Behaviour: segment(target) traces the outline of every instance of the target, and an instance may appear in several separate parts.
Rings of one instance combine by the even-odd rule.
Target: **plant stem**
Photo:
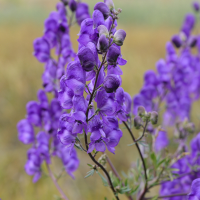
[[[135,140],[135,144],[136,143],[142,139],[143,138],[146,131],[147,126],[149,121],[146,121],[146,123],[144,127],[143,128],[143,132],[141,136],[137,139]]]
[[[88,123],[88,117],[90,106],[92,102],[96,89],[97,82],[100,71],[104,64],[106,59],[107,54],[109,47],[103,56],[101,64],[96,74],[96,77],[94,87],[92,93],[91,93],[87,109],[86,114],[86,120]],[[109,174],[105,168],[95,159],[91,153],[88,153],[88,154],[93,162],[102,169],[105,174],[106,175],[109,182],[110,187],[113,192],[114,195],[117,200],[119,200],[119,198],[115,190],[113,185]],[[87,135],[85,131],[84,132],[84,136],[86,149],[88,152],[88,144]],[[112,24],[110,31],[109,32],[109,36],[111,35],[112,27],[114,23],[114,18]],[[110,40],[109,38],[109,42],[110,44]]]
[[[112,163],[108,156],[106,154],[106,159],[111,169],[117,178],[121,181],[122,180],[120,176]],[[127,197],[130,199],[128,200],[133,200],[132,197],[127,194]],[[124,185],[124,183],[122,182],[123,187]]]
[[[140,200],[144,199],[145,194],[146,194],[148,187],[148,181],[145,162],[141,151],[139,146],[138,143],[137,143],[135,138],[131,130],[125,121],[123,121],[123,122],[130,134],[133,140],[136,145],[136,147],[139,153],[142,163],[144,171],[145,181],[145,186],[143,191],[138,200]],[[143,131],[144,133],[145,131],[145,127]]]
[[[49,175],[51,178],[54,184],[61,195],[64,200],[68,200],[68,199],[58,184],[56,179],[53,174],[48,164],[46,162],[46,164],[48,171]]]

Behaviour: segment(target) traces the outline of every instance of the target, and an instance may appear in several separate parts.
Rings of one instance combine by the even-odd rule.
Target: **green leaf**
[[[150,156],[153,162],[154,167],[156,167],[157,163],[157,159],[155,153],[153,151]]]
[[[122,187],[119,191],[120,194],[123,194],[130,191],[132,190],[128,187]]]
[[[108,186],[108,183],[106,179],[102,174],[97,171],[96,172],[101,178],[103,182],[104,186]]]
[[[158,196],[154,196],[156,197],[151,198],[151,200],[157,200],[158,198]]]
[[[139,185],[137,186],[133,189],[131,190],[130,194],[133,195],[136,193],[139,187]]]
[[[159,162],[158,161],[157,168],[163,163],[167,160],[164,158],[164,159]]]
[[[87,175],[83,178],[86,178],[93,175],[95,170],[93,168],[91,171],[87,172]]]
[[[139,144],[145,147],[149,147],[149,145],[143,141],[138,141]]]
[[[93,169],[93,165],[89,164],[87,164],[87,165]]]
[[[83,150],[79,145],[75,144],[74,145],[75,147],[80,150],[83,151]]]

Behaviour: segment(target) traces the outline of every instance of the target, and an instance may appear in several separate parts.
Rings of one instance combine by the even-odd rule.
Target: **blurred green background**
[[[58,193],[50,179],[45,175],[35,184],[32,183],[32,178],[25,173],[24,169],[24,165],[26,161],[26,151],[29,147],[22,144],[18,141],[17,136],[16,124],[20,119],[24,118],[26,113],[25,106],[28,101],[35,100],[37,91],[41,86],[41,77],[43,70],[43,65],[38,62],[32,55],[33,49],[32,44],[34,39],[41,36],[43,32],[43,23],[49,12],[55,9],[56,0],[0,0],[0,198],[3,200],[53,200]],[[165,45],[172,35],[178,32],[185,14],[192,11],[190,0],[114,0],[115,8],[122,8],[119,21],[119,28],[124,29],[127,33],[127,37],[122,48],[123,57],[128,61],[127,65],[122,67],[124,73],[122,77],[124,89],[132,95],[136,94],[142,86],[143,80],[143,73],[148,69],[154,69],[156,60],[165,57]],[[83,200],[102,199],[106,196],[110,200],[112,195],[109,189],[104,187],[99,177],[96,175],[87,179],[83,179],[88,169],[87,163],[92,163],[83,152],[79,152],[79,157],[81,157],[81,163],[79,169],[75,174],[76,179],[74,181],[67,175],[60,180],[59,183],[70,200]],[[138,155],[134,146],[127,147],[127,144],[131,143],[128,133],[124,132],[124,136],[121,140],[119,145],[116,149],[116,155],[109,155],[119,172],[127,170]],[[74,26],[71,31],[71,35],[73,43],[75,49],[77,49],[77,34],[79,30],[79,26]],[[55,173],[59,173],[60,162],[54,159],[53,166]],[[89,3],[91,12],[97,0],[85,0]],[[152,193],[157,193],[159,188],[155,188]],[[121,197],[122,200],[127,198]]]

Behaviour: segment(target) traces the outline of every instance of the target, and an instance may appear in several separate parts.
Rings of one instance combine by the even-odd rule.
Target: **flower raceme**
[[[44,90],[38,90],[38,101],[31,101],[26,105],[27,113],[26,119],[20,121],[17,126],[19,134],[19,140],[25,144],[33,144],[27,155],[27,161],[25,168],[27,174],[34,175],[33,181],[36,182],[41,176],[41,166],[44,161],[49,165],[51,162],[52,157],[56,156],[60,158],[67,173],[73,177],[73,172],[78,168],[79,162],[75,149],[68,149],[61,143],[57,137],[57,131],[61,123],[60,118],[65,109],[70,109],[72,106],[72,98],[74,94],[79,95],[83,93],[86,77],[76,75],[76,73],[68,73],[68,77],[64,77],[65,65],[74,59],[75,54],[72,48],[69,33],[69,29],[73,22],[68,22],[66,15],[68,13],[66,6],[69,2],[64,0],[56,5],[57,11],[51,12],[49,16],[45,21],[44,25],[45,29],[42,37],[36,39],[33,44],[34,48],[34,56],[41,62],[45,64],[45,70],[42,76]],[[85,18],[90,17],[87,4],[77,2],[73,0],[70,0],[69,7],[73,15],[76,11],[76,17],[78,22],[81,23]],[[78,128],[81,114],[78,113],[74,115],[72,120],[75,125],[74,131],[75,133],[81,128]],[[76,91],[65,87],[65,84],[70,86],[77,85],[77,81],[79,83],[79,87]],[[80,64],[77,67],[71,66],[71,71],[77,72],[82,68]],[[53,93],[53,98],[49,101],[47,97],[47,92]],[[58,58],[57,60],[53,58],[51,49],[55,49],[55,53]],[[58,91],[59,88],[64,88],[64,91]],[[64,103],[60,105],[59,101]],[[70,66],[68,70],[70,72]],[[63,98],[66,101],[62,101]]]
[[[121,76],[122,72],[119,66],[126,64],[126,61],[122,58],[120,45],[121,47],[127,34],[122,30],[116,31],[117,23],[117,13],[114,8],[110,9],[107,5],[108,1],[105,1],[105,3],[101,2],[97,3],[94,7],[93,17],[82,21],[78,40],[79,44],[78,52],[74,61],[70,62],[67,67],[66,74],[61,78],[59,96],[60,103],[63,108],[71,109],[69,114],[64,113],[60,119],[61,121],[61,125],[58,133],[58,137],[63,144],[73,148],[77,135],[83,133],[90,134],[90,141],[88,152],[90,153],[95,149],[98,151],[105,152],[106,148],[114,154],[114,147],[118,144],[120,139],[122,136],[122,132],[119,128],[117,118],[124,120],[127,119],[131,109],[131,97],[120,87],[121,83]],[[122,93],[120,97],[118,97],[118,92]],[[102,55],[102,60],[99,59],[99,55]],[[66,102],[71,102],[69,107]]]

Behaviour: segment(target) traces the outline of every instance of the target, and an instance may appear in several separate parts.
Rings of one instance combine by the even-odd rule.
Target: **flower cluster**
[[[128,119],[131,108],[131,98],[129,94],[125,92],[122,87],[120,87],[122,81],[120,75],[122,75],[122,71],[118,65],[125,65],[126,61],[122,58],[120,46],[122,46],[126,35],[125,30],[116,30],[118,17],[116,16],[121,12],[120,8],[117,12],[114,8],[114,3],[110,0],[105,0],[105,2],[99,2],[94,7],[92,18],[88,18],[82,21],[78,39],[79,45],[78,52],[74,60],[68,64],[66,72],[62,77],[60,81],[60,89],[58,93],[58,98],[63,109],[70,109],[70,113],[64,113],[60,118],[60,128],[58,132],[58,137],[63,144],[71,148],[73,147],[78,137],[78,134],[90,134],[90,141],[88,149],[88,154],[94,150],[103,152],[107,149],[113,153],[122,136],[122,132],[119,128],[118,119],[121,121],[125,121]],[[99,56],[103,56],[101,62]]]
[[[33,181],[35,182],[40,178],[42,170],[40,169],[43,162],[50,164],[53,156],[59,157],[62,161],[64,167],[69,175],[73,176],[73,172],[78,168],[79,162],[75,149],[71,149],[70,151],[62,144],[60,142],[57,137],[57,131],[60,125],[60,117],[64,111],[58,100],[58,90],[60,86],[59,82],[65,71],[65,65],[71,61],[76,56],[72,48],[69,33],[69,28],[72,22],[68,22],[66,15],[67,11],[66,7],[67,3],[63,1],[57,4],[57,11],[51,13],[45,21],[44,28],[45,26],[44,34],[42,37],[38,38],[34,41],[34,55],[40,62],[45,63],[45,70],[42,76],[44,90],[38,90],[38,101],[31,101],[26,105],[27,113],[26,119],[20,121],[17,126],[19,134],[19,140],[25,144],[33,144],[27,155],[27,162],[25,166],[26,172],[30,175],[34,175]],[[80,22],[89,16],[87,4],[79,3],[72,0],[69,3],[69,7],[73,15],[76,10],[76,17],[78,22]],[[59,59],[55,60],[51,54],[53,49],[55,49],[55,53]],[[46,92],[51,92],[54,97],[49,101]]]
[[[187,14],[186,16],[179,34],[173,36],[171,42],[166,43],[166,59],[161,59],[156,63],[157,73],[152,70],[147,71],[144,76],[144,84],[139,94],[135,96],[133,101],[134,105],[134,115],[137,111],[137,107],[141,105],[145,107],[147,111],[157,110],[158,112],[161,103],[164,102],[166,109],[164,116],[164,125],[173,125],[178,121],[182,121],[186,118],[190,119],[190,114],[191,108],[193,101],[199,99],[200,73],[200,63],[199,56],[194,54],[192,48],[197,47],[197,51],[199,51],[199,38],[191,33],[194,28],[195,24],[195,16],[192,14]],[[175,46],[178,50],[176,52]]]
[[[170,194],[178,194],[185,193],[185,192],[189,193],[192,182],[194,180],[200,176],[200,164],[199,160],[200,150],[200,133],[194,138],[193,138],[190,144],[191,148],[191,154],[187,156],[186,156],[179,160],[174,164],[172,166],[173,169],[178,169],[178,171],[174,171],[178,176],[178,178],[176,178],[172,181],[169,181],[162,183],[160,194],[163,196]],[[170,200],[187,200],[187,197],[179,196],[181,197],[176,196],[174,197],[167,198]]]

